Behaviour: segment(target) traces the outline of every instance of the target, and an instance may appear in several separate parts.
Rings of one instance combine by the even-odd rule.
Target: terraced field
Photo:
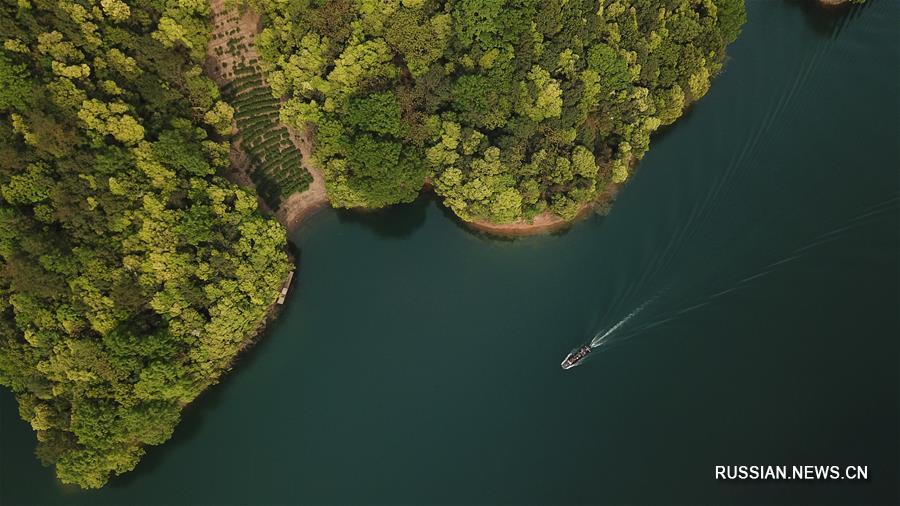
[[[235,108],[235,120],[237,128],[235,144],[246,156],[250,166],[247,172],[259,194],[271,209],[277,210],[285,199],[295,193],[306,191],[313,179],[302,163],[302,154],[292,141],[290,132],[279,120],[279,101],[272,96],[270,89],[264,80],[252,43],[239,25],[240,16],[233,11],[225,10],[213,14],[214,31],[211,49],[217,62],[212,70],[220,84],[224,98]]]

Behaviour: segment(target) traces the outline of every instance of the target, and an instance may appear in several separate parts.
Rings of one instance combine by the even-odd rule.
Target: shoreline
[[[590,201],[581,206],[574,217],[570,219],[566,219],[547,211],[540,214],[530,221],[518,220],[510,223],[500,224],[478,219],[469,221],[458,218],[461,222],[471,229],[499,237],[511,238],[554,233],[568,228],[586,217],[593,211],[598,211],[605,214],[615,200],[619,192],[632,176],[638,160],[632,156],[628,163],[630,169],[628,179],[620,184],[611,182]]]
[[[305,220],[325,207],[331,207],[327,194],[323,174],[314,164],[312,154],[312,141],[308,132],[299,132],[291,126],[281,123],[287,130],[292,144],[301,154],[301,167],[311,175],[312,180],[306,190],[294,193],[285,198],[278,209],[270,209],[261,197],[257,198],[262,212],[274,217],[290,234],[298,230]],[[508,223],[496,223],[483,219],[465,220],[454,214],[458,220],[471,230],[499,237],[518,237],[554,233],[568,228],[597,209],[607,208],[614,200],[622,184],[610,183],[593,200],[581,206],[573,218],[567,219],[546,211],[529,220],[519,220]],[[217,55],[215,49],[227,41],[226,33],[236,29],[243,34],[248,43],[243,57],[250,59],[259,59],[253,44],[258,34],[259,16],[250,8],[241,13],[228,8],[225,0],[211,0],[211,18],[224,19],[224,23],[214,28],[213,32],[221,35],[211,38],[207,51],[206,71],[221,87],[230,81],[226,76],[218,73],[213,69],[234,67],[235,57],[226,52]],[[249,161],[238,140],[232,143],[229,155],[232,164],[227,178],[238,185],[256,189],[249,175]],[[421,191],[429,191],[433,186],[426,178]],[[239,131],[236,120],[233,125],[235,134]],[[842,2],[846,0],[819,0]],[[630,165],[634,166],[636,160],[632,159]],[[365,211],[368,209],[354,209],[358,211]]]
[[[535,235],[549,234],[567,229],[586,217],[598,209],[607,209],[614,201],[624,183],[610,183],[608,187],[600,192],[593,200],[581,206],[575,216],[569,220],[548,212],[541,213],[530,221],[521,220],[509,223],[498,224],[483,220],[468,221],[460,219],[466,226],[474,230],[501,237],[523,237]]]
[[[497,223],[478,219],[469,221],[460,217],[444,206],[438,195],[434,194],[438,199],[438,204],[446,208],[453,217],[466,227],[472,230],[501,238],[514,238],[555,233],[567,229],[594,212],[601,212],[609,208],[615,200],[624,183],[610,183],[608,187],[602,191],[591,201],[581,206],[574,217],[569,219],[563,218],[550,212],[544,212],[529,221],[521,220],[508,223]],[[291,215],[286,215],[287,202],[274,216],[284,226],[289,234],[297,231],[306,219],[324,208],[337,209],[330,205],[326,195],[322,200],[310,200],[304,204],[301,200],[307,192],[292,194],[291,199],[296,197],[297,205],[290,209]],[[379,211],[387,208],[350,208],[344,210],[362,213]],[[432,192],[432,187],[426,182],[420,192],[420,196],[426,192]]]
[[[469,228],[477,231],[500,237],[522,237],[552,233],[565,230],[589,214],[601,202],[592,202],[582,206],[574,217],[569,220],[548,212],[540,213],[530,221],[519,220],[509,223],[499,224],[484,220],[475,220],[469,221],[459,218],[461,222]]]

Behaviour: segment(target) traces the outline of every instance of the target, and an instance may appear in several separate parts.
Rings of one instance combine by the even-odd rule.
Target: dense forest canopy
[[[4,0],[0,12],[0,278],[0,382],[16,393],[22,417],[37,431],[39,459],[54,466],[61,481],[88,487],[101,487],[110,476],[133,469],[147,445],[160,444],[170,436],[184,406],[218,378],[263,320],[289,268],[283,228],[259,214],[255,195],[216,176],[218,169],[228,165],[228,144],[218,136],[230,132],[232,110],[198,66],[205,55],[208,34],[207,3],[203,0]]]
[[[3,0],[0,16],[0,380],[16,394],[22,416],[37,432],[39,459],[54,466],[61,481],[94,488],[135,466],[146,447],[169,439],[184,406],[218,378],[259,327],[290,267],[282,227],[259,214],[255,195],[218,177],[227,166],[233,111],[201,69],[209,38],[209,4],[203,0]],[[632,162],[644,155],[653,131],[678,119],[686,106],[703,95],[723,63],[725,46],[736,38],[746,14],[740,0],[256,0],[266,25],[258,40],[274,95],[284,99],[281,118],[314,134],[316,161],[324,172],[331,201],[339,207],[376,207],[412,200],[427,180],[461,218],[508,222],[548,212],[568,218],[610,184],[625,180]]]
[[[651,132],[676,120],[688,105],[708,92],[711,78],[722,68],[726,45],[736,38],[745,19],[743,0],[356,0],[254,0],[267,19],[257,47],[269,66],[268,78],[276,96],[285,98],[281,118],[297,127],[311,129],[316,141],[315,158],[324,173],[333,205],[375,207],[412,200],[427,180],[461,218],[508,222],[550,212],[568,219],[608,185],[626,180],[631,164],[647,151]]]

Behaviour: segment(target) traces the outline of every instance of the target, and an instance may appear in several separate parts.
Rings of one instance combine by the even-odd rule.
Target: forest
[[[225,180],[235,110],[201,69],[210,35],[209,4],[203,0],[3,0],[0,20],[0,383],[15,393],[21,416],[36,431],[38,459],[54,467],[59,480],[92,489],[135,467],[148,446],[161,444],[170,437],[185,407],[230,368],[235,357],[257,334],[290,268],[284,227],[260,213],[256,193]],[[705,94],[725,62],[725,47],[736,38],[745,19],[743,0],[250,0],[263,17],[258,49],[283,121],[308,133],[315,142],[314,161],[323,172],[333,206],[374,208],[413,200],[427,183],[460,218],[501,223],[529,219],[546,212],[569,219],[607,187],[626,181],[633,164],[647,151],[651,133],[679,118],[688,106]]]
[[[633,164],[647,152],[651,133],[679,118],[685,109],[709,90],[711,79],[723,68],[726,45],[735,40],[746,17],[742,0],[267,0],[249,0],[266,19],[257,47],[265,62],[274,95],[285,100],[280,114],[284,122],[308,132],[315,140],[315,161],[324,173],[331,203],[336,206],[374,208],[414,199],[424,184],[431,184],[446,205],[463,219],[506,223],[549,213],[569,219],[610,185],[626,181]]]
[[[260,327],[290,268],[284,228],[259,213],[256,195],[217,176],[227,165],[233,111],[201,69],[208,37],[208,4],[200,0],[4,0],[0,12],[0,251],[0,383],[15,392],[22,418],[36,431],[38,459],[54,467],[61,482],[99,488],[113,475],[133,469],[147,447],[169,439],[184,407],[218,379]]]

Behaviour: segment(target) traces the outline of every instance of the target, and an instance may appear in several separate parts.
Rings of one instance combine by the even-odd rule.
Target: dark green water
[[[898,2],[889,0],[830,14],[802,3],[762,0],[749,3],[749,21],[710,93],[670,130],[656,137],[651,151],[608,217],[591,217],[558,236],[499,242],[466,231],[430,200],[364,217],[324,211],[294,237],[302,267],[285,313],[263,342],[240,359],[235,372],[190,407],[171,442],[151,450],[136,470],[94,493],[65,489],[33,458],[34,434],[18,417],[11,394],[0,391],[0,502],[4,504],[135,504],[404,503],[485,504],[850,503],[897,503],[900,381],[898,374],[898,176],[900,140],[898,85]],[[853,464],[870,466],[867,482],[715,482],[714,465]],[[567,351],[652,300],[585,366],[564,373],[558,365]]]

